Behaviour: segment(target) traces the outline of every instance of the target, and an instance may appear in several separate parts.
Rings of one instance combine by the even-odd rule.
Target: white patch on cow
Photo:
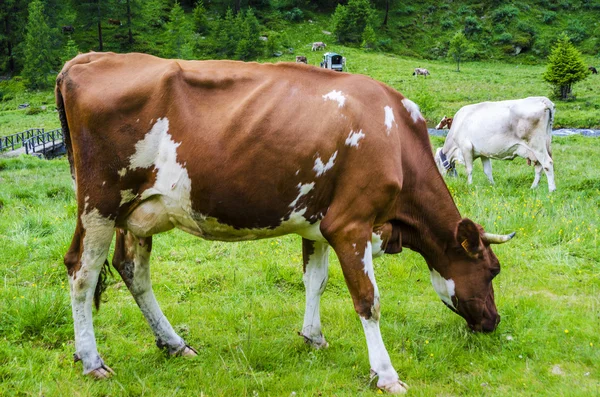
[[[121,199],[120,206],[126,203],[128,203],[134,200],[137,196],[138,195],[133,193],[133,189],[129,189],[120,192],[121,196]]]
[[[372,253],[373,257],[377,257],[381,256],[384,252],[384,251],[382,247],[383,243],[383,241],[381,237],[381,233],[372,233]]]
[[[446,279],[441,276],[441,274],[434,269],[431,269],[431,281],[434,288],[436,292],[443,302],[454,308],[455,308],[452,298],[455,294],[455,282],[451,279]]]
[[[398,375],[392,364],[388,353],[383,342],[379,325],[379,321],[373,318],[367,319],[361,317],[361,322],[363,326],[368,348],[368,352],[371,369],[378,375],[378,379],[377,386],[393,394],[400,394],[406,392],[406,385],[400,382]]]
[[[107,181],[103,181],[102,186],[105,186],[106,182]]]
[[[338,103],[338,107],[343,107],[345,103],[346,99],[346,98],[341,91],[333,90],[327,94],[322,96],[324,100],[328,100],[337,101]]]
[[[295,200],[288,206],[292,207],[295,207],[301,197],[307,194],[314,188],[315,184],[313,181],[312,183],[308,184],[298,184],[299,194]]]
[[[373,257],[372,252],[372,246],[371,241],[368,241],[365,250],[362,262],[364,266],[364,271],[367,275],[373,286],[375,295],[375,301],[374,305],[379,305],[379,293],[374,274],[373,262],[372,257]]]
[[[360,130],[357,132],[351,130],[349,135],[345,141],[345,144],[348,146],[358,147],[359,145],[359,140],[365,137],[365,134]]]
[[[162,227],[158,229],[177,227],[195,234],[199,233],[198,226],[192,217],[191,196],[191,181],[187,171],[177,160],[177,149],[181,143],[174,142],[169,132],[169,122],[167,118],[159,118],[143,139],[136,143],[135,147],[136,151],[130,158],[129,170],[154,167],[157,171],[155,185],[141,193],[140,200],[146,200],[152,198],[145,211],[138,206],[140,216],[135,218],[135,228],[140,232],[140,236],[148,235],[142,229],[152,229],[159,220]]]
[[[318,177],[322,175],[327,171],[333,167],[335,160],[337,156],[337,152],[338,151],[334,152],[332,156],[331,156],[326,164],[325,165],[319,156],[315,161],[315,164],[313,168],[313,169],[316,173],[317,178]]]
[[[299,175],[300,171],[301,170],[297,170],[295,174],[295,175]]]
[[[324,338],[321,331],[320,308],[320,299],[328,280],[328,259],[329,245],[325,243],[320,243],[314,242],[314,252],[309,256],[303,277],[306,294],[306,302],[304,320],[302,331],[302,335],[307,338],[314,347],[319,348],[326,347],[327,343]]]
[[[127,172],[127,168],[123,167],[122,169],[118,171],[118,175],[121,177],[124,177],[125,176]]]
[[[384,109],[385,114],[385,118],[384,123],[386,127],[386,132],[388,136],[390,132],[392,127],[395,123],[395,119],[394,115],[393,110],[390,106],[385,106]]]
[[[136,123],[139,123],[140,119],[138,118],[136,121]]]
[[[81,257],[81,269],[69,276],[71,299],[74,323],[76,352],[83,362],[84,366],[84,373],[88,373],[101,366],[102,362],[97,352],[92,319],[92,301],[94,293],[94,286],[108,252],[114,231],[115,222],[102,216],[96,208],[88,212],[87,196],[86,203],[80,220],[85,232],[83,240],[83,251]]]
[[[410,114],[414,122],[416,122],[420,119],[423,120],[423,118],[420,112],[418,105],[412,101],[407,98],[403,98],[402,102],[405,107]]]

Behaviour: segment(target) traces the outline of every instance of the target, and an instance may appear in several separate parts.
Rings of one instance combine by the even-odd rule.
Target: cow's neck
[[[401,195],[401,212],[397,215],[401,223],[402,245],[421,254],[431,266],[436,268],[444,262],[440,259],[445,257],[448,246],[455,243],[455,232],[457,225],[461,218],[460,214],[442,178],[437,175],[432,175],[428,183],[415,183],[411,188],[406,186]]]

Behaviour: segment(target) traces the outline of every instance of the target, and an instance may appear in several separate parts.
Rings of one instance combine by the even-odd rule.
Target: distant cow
[[[307,61],[307,57],[305,56],[296,56],[296,63],[303,63],[307,64],[308,63]]]
[[[448,118],[445,114],[439,124],[434,128],[439,129],[445,129],[443,128],[451,129],[453,118]]]
[[[556,190],[553,169],[553,161],[551,155],[551,135],[555,109],[554,105],[547,97],[529,97],[529,98],[496,102],[487,102],[464,106],[454,116],[452,126],[446,138],[444,146],[436,150],[435,161],[441,173],[453,171],[455,160],[464,161],[468,176],[468,182],[472,183],[472,171],[473,161],[480,157],[483,164],[483,169],[490,182],[494,184],[490,159],[513,160],[517,155],[529,160],[535,164],[535,177],[531,188],[537,187],[543,169],[547,176],[549,191]]]
[[[415,68],[413,74],[413,76],[424,75],[422,76],[426,77],[430,75],[430,73],[427,69],[423,68]]]
[[[112,25],[121,26],[122,24],[122,22],[120,20],[116,19],[109,18],[108,21],[108,23]]]
[[[598,74],[598,72],[596,68],[592,66],[589,66],[588,68],[589,72],[590,70],[592,74]]]
[[[64,27],[63,25],[61,29],[63,34],[66,33],[74,33],[75,30],[73,26],[69,25],[65,25]]]
[[[312,45],[312,51],[314,51],[322,49],[324,50],[326,48],[326,44],[322,42],[314,42]]]

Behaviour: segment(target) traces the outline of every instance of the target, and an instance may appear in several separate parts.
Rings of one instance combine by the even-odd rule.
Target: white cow
[[[455,161],[464,162],[467,171],[469,184],[472,183],[472,173],[473,161],[481,157],[484,172],[493,185],[491,159],[512,160],[518,155],[533,162],[535,166],[535,177],[531,188],[537,187],[543,169],[547,176],[549,191],[556,190],[554,179],[553,164],[551,153],[551,134],[555,110],[554,104],[547,97],[529,97],[524,99],[493,102],[486,102],[465,106],[458,111],[455,116],[443,147],[437,149],[435,156],[437,166],[442,174],[446,171],[453,171]]]

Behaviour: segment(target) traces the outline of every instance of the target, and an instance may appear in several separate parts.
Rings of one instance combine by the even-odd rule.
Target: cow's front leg
[[[91,211],[81,214],[78,220],[75,233],[70,247],[64,258],[64,262],[67,268],[69,279],[72,310],[74,322],[75,346],[75,361],[82,361],[84,373],[96,378],[108,378],[113,372],[109,367],[105,365],[97,350],[93,325],[92,310],[92,302],[102,267],[106,259],[114,231],[114,222],[100,214],[97,209]]]
[[[393,394],[401,394],[407,391],[407,385],[400,380],[396,371],[392,365],[389,355],[383,342],[379,326],[380,312],[379,294],[374,274],[372,255],[371,228],[367,228],[363,231],[347,230],[339,233],[333,232],[327,233],[327,237],[339,258],[347,285],[352,297],[355,309],[359,316],[362,323],[367,343],[370,364],[372,371],[378,375],[377,386],[381,389]]]
[[[153,292],[150,276],[149,258],[151,253],[152,237],[138,238],[130,232],[118,229],[117,234],[113,265],[118,271],[145,317],[155,336],[157,347],[166,348],[171,355],[196,356],[196,351],[185,343],[183,339],[177,334],[161,310]]]
[[[329,245],[325,243],[302,239],[303,249],[304,274],[303,278],[306,292],[306,303],[303,327],[300,335],[304,337],[305,341],[317,349],[329,346],[322,334],[320,315],[320,299],[328,280],[328,261]]]

